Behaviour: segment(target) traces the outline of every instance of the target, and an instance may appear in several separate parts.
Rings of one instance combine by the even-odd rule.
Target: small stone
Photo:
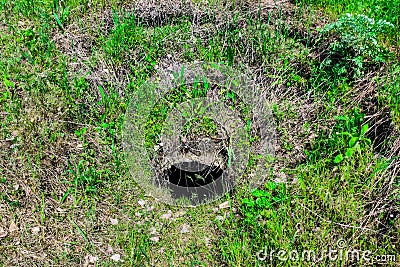
[[[34,227],[33,226],[31,230],[33,234],[38,234],[40,231],[40,227],[38,226]]]
[[[85,257],[85,261],[88,263],[94,264],[98,259],[98,257],[92,255],[88,255]]]
[[[190,226],[186,224],[184,224],[180,232],[181,233],[183,234],[191,232],[190,231]]]
[[[110,218],[110,223],[113,225],[118,225],[118,220],[116,219]]]
[[[110,259],[116,262],[120,261],[121,259],[120,254],[115,254],[111,256]]]
[[[4,230],[4,228],[0,227],[0,238],[3,238],[7,236],[7,231]]]
[[[205,244],[207,247],[210,246],[210,239],[207,237],[205,237],[204,242],[205,240]]]
[[[230,206],[229,201],[226,201],[224,202],[219,205],[219,209],[229,208]]]
[[[146,203],[146,201],[141,199],[138,201],[138,203],[142,208]]]
[[[277,177],[273,180],[277,183],[286,183],[287,181],[287,177],[285,173],[283,172],[279,172],[278,174],[277,172]]]
[[[14,144],[10,146],[10,149],[14,149],[16,147],[20,145],[18,144]]]
[[[149,229],[150,235],[157,235],[158,234],[156,228],[153,227]]]
[[[107,251],[106,252],[110,254],[113,253],[113,249],[111,245],[108,245],[107,247]]]
[[[57,208],[55,209],[60,213],[64,213],[67,211],[65,209]]]
[[[149,239],[154,242],[159,242],[159,238],[160,240],[159,236],[154,236]]]
[[[154,206],[151,206],[149,207],[145,210],[150,211],[154,210]]]
[[[160,217],[160,219],[166,220],[171,219],[172,215],[172,211],[170,210],[168,210],[168,212],[164,214],[163,213]]]
[[[183,210],[181,210],[175,213],[175,217],[180,217],[185,215],[187,213]]]

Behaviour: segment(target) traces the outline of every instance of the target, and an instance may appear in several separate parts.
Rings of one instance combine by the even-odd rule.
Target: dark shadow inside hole
[[[222,175],[224,171],[218,166],[211,166],[203,164],[196,162],[196,165],[202,165],[201,168],[198,168],[199,171],[189,171],[186,169],[182,169],[175,165],[172,165],[169,169],[165,170],[163,175],[164,179],[169,181],[169,182],[178,186],[185,187],[197,187],[204,186],[213,182],[217,179]]]
[[[393,131],[394,131],[394,127],[391,123],[391,120],[390,115],[385,114],[382,116],[378,117],[370,123],[371,126],[369,131],[366,135],[366,137],[370,139],[372,142],[373,147],[376,152],[381,153],[390,150],[390,136]]]

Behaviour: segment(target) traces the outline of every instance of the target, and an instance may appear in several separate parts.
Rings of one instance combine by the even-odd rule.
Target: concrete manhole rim
[[[168,93],[171,89],[182,84],[182,79],[187,84],[193,84],[198,77],[205,78],[209,84],[215,84],[233,91],[245,102],[258,117],[255,123],[258,124],[261,130],[261,137],[260,146],[255,152],[261,155],[274,155],[275,141],[275,126],[272,114],[268,106],[265,98],[255,82],[251,80],[248,76],[224,65],[211,63],[198,62],[186,64],[177,64],[165,70],[161,70],[150,80],[146,83],[137,91],[126,112],[126,118],[123,125],[122,137],[125,156],[129,170],[134,179],[146,192],[146,193],[163,202],[174,205],[187,206],[195,206],[208,203],[216,200],[234,187],[228,187],[217,193],[208,195],[201,201],[192,201],[192,196],[189,197],[189,202],[183,202],[179,199],[174,198],[166,188],[156,187],[154,177],[154,168],[151,166],[144,143],[144,135],[143,120],[154,105],[158,101]],[[261,159],[257,166],[256,175],[252,175],[252,179],[251,184],[255,186],[261,185],[266,175],[265,162]],[[200,199],[198,195],[193,191],[193,199]]]

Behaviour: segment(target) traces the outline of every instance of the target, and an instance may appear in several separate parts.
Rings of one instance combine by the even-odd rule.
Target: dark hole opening
[[[202,167],[197,169],[200,171],[188,171],[187,169],[183,169],[178,166],[174,165],[164,171],[164,176],[163,174],[164,179],[169,181],[169,182],[178,186],[187,187],[197,187],[204,186],[211,183],[217,179],[222,175],[224,171],[218,166],[211,166],[195,162],[197,165]]]
[[[366,137],[370,139],[372,142],[374,150],[379,153],[385,152],[386,150],[390,149],[390,138],[389,138],[391,134],[395,127],[391,124],[391,120],[389,116],[385,116],[387,117],[382,117],[378,118],[370,124],[372,125],[370,130],[367,134]]]

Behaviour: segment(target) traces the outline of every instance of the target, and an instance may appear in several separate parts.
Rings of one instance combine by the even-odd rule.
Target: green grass
[[[277,258],[263,260],[256,257],[260,251],[320,251],[337,246],[337,240],[344,239],[351,249],[371,250],[373,255],[398,255],[397,263],[387,263],[394,267],[399,261],[399,155],[398,148],[400,118],[399,69],[399,3],[395,1],[303,1],[267,12],[249,12],[243,3],[236,1],[225,11],[222,5],[196,1],[205,21],[194,25],[189,7],[161,23],[148,26],[140,13],[132,14],[131,3],[71,0],[67,1],[0,1],[0,266],[82,266],[90,255],[98,257],[95,266],[270,266],[349,266],[346,261],[282,261]],[[194,208],[180,208],[157,202],[137,185],[126,164],[121,133],[127,108],[144,83],[161,68],[175,62],[218,61],[239,70],[247,64],[268,96],[276,124],[277,140],[276,155],[267,162],[264,184],[254,191],[247,183],[254,173],[258,155],[252,152],[244,175],[234,190],[216,202]],[[202,80],[191,88],[178,88],[150,108],[144,139],[148,149],[153,147],[174,104],[205,95],[210,85]],[[355,35],[351,28],[339,28],[324,35],[309,25],[336,22],[344,13],[363,14],[378,21],[382,19],[393,24],[394,29],[378,33],[359,25],[361,37],[368,36],[367,43],[377,41],[377,46],[367,46],[370,51],[359,52],[360,42],[346,43],[346,35]],[[219,126],[208,116],[191,120],[184,127],[183,132],[211,136]],[[241,97],[230,91],[223,91],[226,104],[237,111],[250,129],[252,115]],[[376,129],[387,129],[384,149],[378,149]],[[258,143],[257,132],[248,134],[250,142]],[[114,262],[111,257],[118,253],[123,261]],[[374,60],[382,52],[384,60]],[[357,262],[356,266],[365,266],[367,262]],[[328,46],[335,41],[339,42],[337,47]],[[11,229],[14,222],[19,230]],[[309,34],[301,38],[301,31]]]
[[[399,1],[372,0],[353,1],[349,0],[330,0],[326,1],[314,0],[300,0],[299,3],[310,5],[320,8],[324,9],[326,13],[330,13],[335,18],[340,15],[347,13],[358,14],[363,14],[376,20],[382,19],[388,21],[396,26],[396,30],[392,30],[394,41],[399,41],[398,30],[400,26],[400,22],[399,17],[400,12]]]

